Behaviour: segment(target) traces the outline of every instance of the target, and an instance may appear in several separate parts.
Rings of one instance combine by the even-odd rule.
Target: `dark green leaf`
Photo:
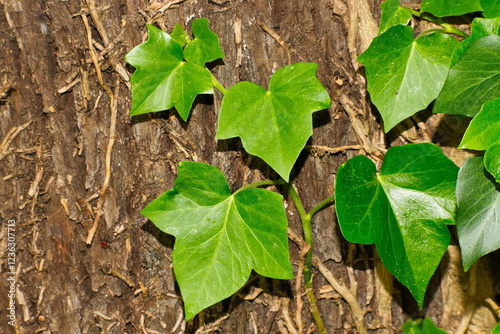
[[[172,31],[170,35],[172,39],[183,47],[187,44],[190,40],[188,33],[185,31],[183,27],[178,24],[175,24],[174,30]]]
[[[481,4],[484,10],[483,15],[487,18],[494,18],[500,16],[500,1],[496,0],[481,0]]]
[[[477,150],[486,150],[489,146],[498,141],[500,141],[500,98],[492,100],[484,104],[479,112],[470,123],[458,148]]]
[[[203,66],[208,62],[221,58],[226,57],[220,47],[218,36],[210,30],[208,20],[204,18],[193,20],[192,27],[192,31],[195,38],[187,44],[184,50],[184,56],[187,62]]]
[[[358,156],[349,160],[339,168],[336,183],[336,208],[339,224],[344,237],[350,242],[366,244],[375,243],[381,258],[388,270],[403,284],[410,290],[420,306],[422,306],[427,285],[450,241],[450,235],[446,224],[454,224],[455,200],[455,187],[458,169],[441,151],[437,146],[430,144],[415,144],[393,147],[387,152],[380,174],[376,175],[375,165],[365,156]]]
[[[492,34],[500,35],[500,18],[489,19],[479,18],[475,18],[471,25],[471,35],[466,39],[457,45],[453,52],[452,60],[450,65],[454,65],[465,51],[466,51],[471,43],[476,40],[489,35]]]
[[[181,162],[174,187],[150,203],[141,213],[151,220],[159,229],[176,237],[172,258],[175,275],[184,300],[187,321],[200,311],[230,296],[243,286],[248,279],[252,269],[264,276],[281,279],[291,279],[293,275],[289,258],[287,232],[287,219],[284,211],[282,196],[264,189],[248,189],[231,194],[225,176],[216,168],[206,164],[191,162]]]
[[[437,17],[452,16],[457,16],[470,13],[481,11],[483,10],[480,0],[423,0],[421,7],[421,11],[430,13]]]
[[[312,132],[312,112],[330,107],[330,99],[328,93],[316,77],[317,64],[309,63],[298,63],[280,68],[271,78],[268,91],[252,82],[241,82],[230,88],[224,97],[220,109],[217,134],[217,139],[226,139],[234,137],[240,137],[247,152],[261,158],[275,170],[283,179],[288,180],[290,172],[300,152],[304,147]]]
[[[488,172],[494,177],[497,182],[500,182],[500,141],[499,141],[489,146],[485,153],[484,160],[485,167]]]
[[[414,40],[412,27],[399,25],[393,27],[374,39],[369,48],[358,57],[358,61],[365,65],[369,91],[372,101],[378,109],[384,121],[384,128],[387,132],[401,121],[426,108],[437,96],[442,87],[448,72],[450,57],[454,48],[458,42],[453,38],[447,35],[439,33],[433,33],[429,35],[424,35]]]
[[[164,110],[175,107],[182,118],[187,121],[193,101],[198,94],[213,94],[211,74],[204,68],[195,64],[183,62],[183,53],[181,45],[177,43],[166,33],[151,25],[147,25],[149,37],[147,41],[137,46],[126,55],[127,62],[134,66],[136,70],[131,77],[132,89],[132,102],[131,115],[136,115]]]
[[[483,157],[469,157],[461,167],[458,175],[457,190],[457,199],[458,203],[457,218],[457,229],[459,241],[462,251],[463,262],[465,270],[469,269],[477,259],[486,254],[500,248],[500,186],[485,169],[483,163]]]
[[[412,17],[412,13],[410,8],[405,7],[401,7],[399,0],[387,0],[380,5],[381,9],[381,13],[380,24],[378,33],[380,34],[384,32],[393,26],[398,25],[407,25]]]
[[[402,327],[404,334],[447,334],[447,332],[437,327],[434,323],[431,318],[426,318],[422,320],[420,319],[415,321],[411,319],[404,323]]]
[[[484,103],[495,98],[500,97],[500,36],[496,35],[488,35],[472,42],[460,58],[451,68],[445,83],[441,92],[435,103],[433,113],[444,113],[459,114],[474,117],[479,111]]]

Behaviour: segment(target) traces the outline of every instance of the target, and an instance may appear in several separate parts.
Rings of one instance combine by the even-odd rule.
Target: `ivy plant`
[[[335,193],[323,200],[309,212],[305,211],[299,195],[290,181],[296,161],[312,133],[312,113],[330,107],[331,101],[328,93],[316,76],[317,64],[299,63],[288,65],[271,74],[267,88],[244,80],[226,90],[207,67],[207,63],[224,57],[217,34],[210,30],[208,19],[195,19],[191,26],[192,36],[179,24],[169,33],[147,24],[148,40],[127,53],[126,60],[137,69],[132,76],[132,116],[174,108],[184,121],[188,120],[196,95],[213,94],[215,88],[223,94],[215,136],[219,140],[239,137],[246,151],[260,158],[277,172],[279,178],[248,184],[232,193],[223,173],[215,167],[197,162],[180,162],[173,187],[147,205],[141,212],[160,229],[176,238],[172,258],[174,270],[184,302],[186,320],[190,319],[202,310],[232,295],[246,283],[252,270],[263,276],[278,279],[289,279],[293,277],[288,248],[287,223],[282,194],[258,187],[281,186],[291,198],[302,222],[304,240],[311,247],[305,258],[304,279],[313,317],[320,333],[326,333],[317,309],[312,288],[312,218],[320,210],[334,202],[341,232],[348,242],[375,245],[385,266],[413,295],[419,306],[423,308],[427,286],[451,240],[449,225],[456,225],[465,270],[469,269],[480,257],[500,248],[500,82],[500,7],[496,1],[484,0],[467,1],[425,0],[419,11],[401,6],[399,0],[387,0],[382,4],[379,34],[357,60],[364,65],[371,99],[382,117],[384,130],[388,132],[405,119],[430,106],[435,113],[455,114],[473,118],[459,146],[463,149],[485,151],[484,156],[470,157],[460,169],[433,144],[423,143],[389,147],[379,171],[369,157],[361,155],[350,159],[340,166],[337,175]],[[446,17],[475,13],[469,35],[447,22]],[[440,332],[429,319],[404,324],[404,333]],[[408,24],[412,18],[434,22],[439,28],[417,33]]]

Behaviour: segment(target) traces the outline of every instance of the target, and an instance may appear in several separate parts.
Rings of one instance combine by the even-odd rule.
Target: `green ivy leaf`
[[[495,327],[492,332],[492,334],[500,334],[500,323],[498,323]]]
[[[284,179],[288,181],[290,172],[299,154],[312,134],[312,113],[329,107],[331,102],[329,95],[316,76],[317,64],[309,63],[299,63],[283,67],[274,73],[270,80],[268,91],[252,82],[241,82],[230,88],[224,97],[220,109],[217,134],[217,139],[226,139],[234,137],[240,137],[247,152],[261,158],[268,164]]]
[[[412,17],[412,13],[410,8],[405,7],[401,7],[399,0],[387,0],[380,5],[381,11],[380,25],[378,33],[381,34],[390,28],[396,25],[407,25]]]
[[[384,128],[386,132],[403,120],[424,109],[436,98],[444,83],[448,72],[451,53],[458,42],[454,38],[444,34],[436,33],[421,36],[414,40],[412,27],[399,25],[391,28],[373,40],[369,48],[358,57],[358,61],[365,65],[369,91],[372,101],[378,109],[384,121]]]
[[[500,98],[485,103],[482,107],[479,113],[473,118],[468,127],[459,146],[462,149],[485,150],[495,142],[500,141]]]
[[[494,18],[500,16],[500,2],[497,0],[481,0],[481,4],[484,10],[483,15],[487,18]]]
[[[182,46],[176,42],[165,32],[151,25],[147,25],[149,37],[147,41],[137,46],[126,55],[125,60],[137,69],[131,77],[132,89],[132,100],[131,115],[136,115],[164,110],[175,107],[182,119],[187,120],[193,101],[198,94],[213,94],[211,74],[208,70],[198,65],[184,62]]]
[[[183,47],[189,42],[191,41],[188,34],[184,29],[183,27],[178,24],[175,24],[174,29],[171,33],[170,35],[173,40],[177,43]]]
[[[478,113],[484,103],[495,98],[500,97],[500,36],[496,35],[488,35],[472,42],[460,58],[450,69],[448,76],[440,94],[435,103],[433,113],[446,113],[459,114],[473,117]]]
[[[243,286],[248,279],[252,269],[264,276],[280,279],[291,279],[293,274],[289,257],[287,233],[287,219],[283,206],[282,196],[264,189],[248,189],[231,194],[226,180],[222,172],[213,166],[194,162],[181,162],[174,187],[150,203],[141,213],[148,218],[161,230],[176,237],[172,258],[175,275],[184,300],[186,321],[190,319],[200,311],[230,296]]]
[[[499,141],[489,146],[485,153],[484,160],[485,167],[488,172],[494,177],[497,182],[500,182],[500,141]]]
[[[426,143],[392,147],[387,153],[378,177],[374,163],[364,156],[358,156],[347,161],[338,169],[336,191],[336,211],[342,233],[347,240],[354,243],[368,244],[375,243],[381,258],[387,269],[403,284],[408,288],[418,303],[422,307],[426,288],[450,241],[450,235],[446,224],[454,224],[455,200],[455,187],[458,169],[441,151],[437,146]]]
[[[482,256],[500,248],[500,186],[485,169],[483,163],[483,157],[469,157],[461,167],[458,175],[457,188],[457,200],[458,204],[457,217],[457,227],[458,237],[462,252],[462,259],[465,270],[468,270],[474,263],[478,259]]]
[[[204,18],[200,18],[193,21],[192,26],[192,31],[195,38],[187,44],[184,50],[184,56],[187,62],[203,66],[208,62],[221,58],[226,57],[220,47],[218,36],[209,29],[209,21]]]
[[[402,329],[404,334],[447,334],[447,332],[437,327],[434,323],[429,317],[424,319],[419,319],[415,321],[411,319],[403,324]]]
[[[489,19],[479,18],[475,18],[471,25],[471,33],[469,37],[457,45],[454,50],[452,58],[451,65],[454,65],[465,51],[466,51],[471,43],[476,40],[489,35],[492,34],[500,35],[500,18]]]
[[[421,11],[430,13],[437,17],[452,16],[457,16],[474,12],[483,11],[480,0],[423,0],[421,7]]]

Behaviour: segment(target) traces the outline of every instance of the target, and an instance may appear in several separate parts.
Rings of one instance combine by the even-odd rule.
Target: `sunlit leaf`
[[[500,141],[496,142],[489,146],[485,153],[484,160],[485,167],[488,172],[494,177],[497,182],[500,182]]]
[[[150,203],[141,213],[151,220],[159,229],[176,237],[172,258],[175,275],[184,301],[186,321],[202,310],[230,296],[243,286],[248,279],[252,269],[264,276],[281,279],[291,279],[293,274],[289,257],[287,233],[287,218],[284,211],[282,195],[263,189],[248,189],[231,194],[226,180],[222,172],[213,166],[194,162],[181,162],[174,187]]]
[[[412,17],[412,13],[410,8],[405,7],[401,7],[399,0],[386,0],[380,5],[381,9],[381,15],[379,29],[378,33],[380,34],[384,32],[393,26],[398,25],[407,25]]]
[[[468,127],[458,148],[477,150],[486,150],[489,146],[498,141],[500,141],[500,98],[484,103],[479,113],[473,118]]]
[[[483,10],[480,0],[423,0],[421,7],[421,12],[428,12],[438,17],[451,16],[457,16],[470,13],[481,11]]]
[[[434,323],[429,317],[424,319],[413,320],[411,319],[404,323],[402,327],[403,334],[447,334],[447,332],[437,327]]]

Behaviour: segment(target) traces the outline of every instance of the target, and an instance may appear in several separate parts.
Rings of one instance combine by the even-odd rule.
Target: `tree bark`
[[[318,77],[332,96],[332,108],[314,113],[314,134],[294,169],[293,181],[308,210],[333,193],[336,169],[350,157],[367,152],[381,157],[376,148],[387,144],[366,97],[365,84],[356,59],[376,35],[380,1],[338,0],[195,0],[163,2],[139,0],[104,1],[100,0],[0,0],[0,141],[1,204],[0,259],[0,333],[190,333],[199,332],[244,333],[305,333],[314,326],[303,291],[295,287],[295,280],[277,281],[255,276],[237,295],[208,309],[189,322],[183,320],[182,302],[170,264],[174,238],[161,232],[138,212],[150,201],[172,187],[180,160],[207,162],[223,170],[233,191],[248,183],[276,177],[273,171],[257,158],[247,155],[239,140],[215,141],[215,129],[221,94],[198,97],[188,122],[183,122],[174,110],[134,117],[129,116],[131,96],[129,78],[133,70],[122,57],[145,38],[145,23],[152,23],[170,32],[176,22],[189,30],[192,20],[205,16],[220,39],[226,58],[213,64],[213,73],[226,88],[246,79],[266,87],[271,73],[291,62],[318,62]],[[314,218],[314,252],[325,268],[352,293],[359,306],[365,327],[379,333],[395,333],[409,317],[431,316],[437,324],[452,332],[462,325],[469,314],[473,325],[465,324],[466,329],[488,330],[496,319],[479,301],[497,297],[499,276],[486,261],[498,261],[498,256],[487,257],[472,271],[464,275],[456,245],[451,247],[434,278],[424,311],[419,311],[404,287],[394,281],[370,246],[350,245],[341,237],[333,205]],[[314,283],[320,311],[329,333],[356,332],[355,313],[318,270]],[[291,230],[300,235],[300,223],[289,198],[285,202]],[[15,282],[15,319],[12,327],[8,317],[10,282]],[[9,232],[15,237],[14,274],[9,268]],[[299,259],[299,248],[290,240],[292,260],[296,265]],[[336,147],[356,147],[332,153]],[[432,126],[437,118],[425,120]]]

